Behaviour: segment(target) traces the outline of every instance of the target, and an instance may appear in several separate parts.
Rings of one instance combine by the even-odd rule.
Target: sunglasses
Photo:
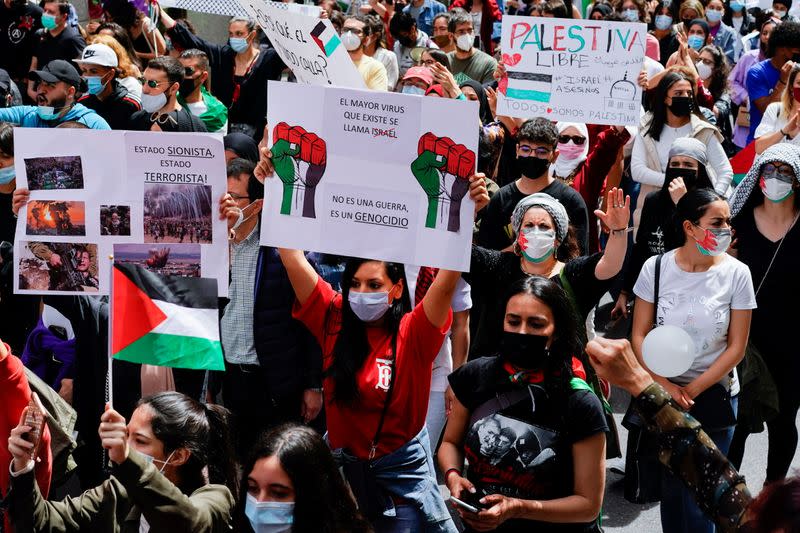
[[[560,135],[558,138],[558,142],[562,144],[567,144],[571,139],[575,145],[581,146],[585,143],[586,139],[585,137],[577,135],[569,136],[571,135]]]
[[[796,178],[793,169],[789,166],[779,166],[769,163],[762,167],[762,176],[767,177],[774,177],[783,181],[790,182]]]
[[[185,77],[188,77],[193,76],[196,71],[194,67],[185,67],[184,69],[184,73]]]
[[[156,110],[150,117],[151,123],[156,123],[160,125],[164,125],[170,122],[172,125],[177,127],[178,123],[176,119],[169,113],[160,114]]]
[[[160,85],[168,82],[164,81],[148,80],[148,79],[141,77],[143,78],[139,78],[139,81],[143,84],[141,85],[146,85],[154,89],[158,87]]]

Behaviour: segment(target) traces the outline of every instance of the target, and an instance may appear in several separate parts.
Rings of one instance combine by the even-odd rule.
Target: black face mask
[[[521,175],[531,179],[535,179],[545,174],[550,165],[550,160],[540,158],[533,156],[529,157],[518,157],[516,160],[516,165]]]
[[[411,48],[416,46],[416,41],[411,39],[407,37],[402,37],[404,38],[399,38],[398,40],[401,44],[402,45],[407,48]]]
[[[185,98],[189,96],[197,87],[195,83],[195,79],[185,79],[181,83],[179,89],[179,94]]]
[[[691,97],[685,96],[672,96],[672,105],[669,105],[669,109],[676,117],[686,117],[690,115],[693,109],[693,103]]]
[[[668,167],[665,172],[665,179],[664,186],[668,187],[670,182],[678,177],[682,178],[687,189],[688,190],[692,190],[696,188],[697,178],[697,170],[684,168]]]
[[[688,31],[688,29],[693,19],[682,19],[682,23],[683,23],[685,29]]]
[[[543,369],[550,352],[545,348],[548,341],[548,336],[523,334],[504,331],[500,341],[500,356],[517,368],[522,369]]]

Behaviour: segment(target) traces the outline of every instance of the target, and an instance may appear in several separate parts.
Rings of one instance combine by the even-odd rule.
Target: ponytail
[[[209,427],[208,452],[208,475],[210,483],[225,485],[229,489],[235,500],[238,500],[238,489],[236,464],[234,459],[235,453],[230,437],[229,421],[230,412],[222,406],[211,404],[206,404],[205,409]]]

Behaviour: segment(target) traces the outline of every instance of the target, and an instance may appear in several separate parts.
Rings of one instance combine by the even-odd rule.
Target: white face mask
[[[536,263],[540,263],[552,256],[555,245],[555,239],[556,235],[554,230],[541,230],[538,228],[528,228],[522,230],[518,241],[523,257],[529,261]]]
[[[713,69],[702,61],[698,61],[695,66],[701,79],[708,79],[712,75]]]
[[[351,31],[345,31],[341,36],[341,40],[344,46],[347,51],[354,51],[358,50],[362,43],[361,38],[357,35]]]
[[[763,193],[766,198],[775,203],[781,202],[787,199],[793,192],[793,187],[791,182],[786,182],[776,178],[772,178],[766,179],[762,178],[761,183],[761,188]]]
[[[471,50],[474,44],[475,37],[473,33],[469,33],[458,36],[456,42],[456,46],[461,50],[466,52]]]
[[[166,461],[163,461],[155,459],[151,456],[142,452],[137,451],[140,455],[144,457],[145,461],[152,464],[160,463],[163,465],[159,469],[159,473],[163,473],[164,468],[168,465],[172,457],[175,452],[175,450],[169,454]]]
[[[390,305],[388,300],[389,292],[358,292],[350,290],[348,299],[351,309],[358,318],[364,322],[373,322],[378,320],[384,316],[389,309]]]
[[[773,16],[777,18],[782,20],[787,15],[787,11],[781,10],[773,10]]]
[[[141,99],[142,108],[149,113],[153,113],[159,110],[164,107],[167,103],[167,99],[166,94],[163,92],[156,95],[151,95],[143,93]]]

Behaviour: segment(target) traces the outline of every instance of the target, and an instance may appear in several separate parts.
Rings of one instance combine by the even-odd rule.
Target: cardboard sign
[[[479,121],[477,103],[383,92],[303,86],[270,81],[268,93],[271,150],[276,177],[267,179],[261,229],[261,244],[467,271],[469,267],[475,205],[468,196],[469,178],[475,172]]]
[[[15,243],[15,292],[30,294],[109,294],[111,255],[118,261],[134,262],[162,274],[217,278],[220,296],[226,296],[228,287],[228,246],[226,222],[218,217],[219,200],[227,189],[224,149],[221,138],[212,134],[17,128],[15,134],[15,164],[17,187],[31,190],[29,202],[19,211]]]
[[[283,4],[261,0],[238,0],[250,17],[254,18],[264,31],[283,61],[292,71],[299,82],[304,84],[358,88],[364,88],[365,84],[341,42],[339,36],[329,20],[302,14],[293,9],[283,7],[290,4]]]
[[[640,121],[641,89],[636,82],[644,60],[647,29],[645,24],[623,22],[507,16],[503,20],[503,28],[501,44],[507,76],[498,83],[498,114],[522,118],[545,117],[552,120],[599,124],[638,126]]]

